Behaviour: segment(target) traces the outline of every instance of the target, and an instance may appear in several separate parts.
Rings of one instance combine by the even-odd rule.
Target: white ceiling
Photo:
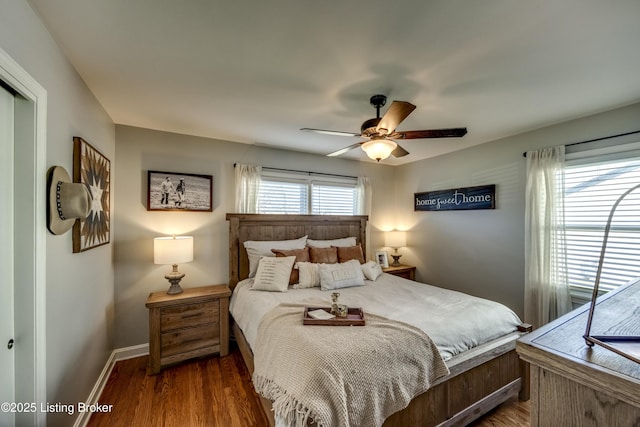
[[[400,159],[387,159],[386,164],[400,164],[426,158],[559,122],[640,101],[640,0],[561,0],[517,1],[510,0],[340,0],[30,0],[63,50],[115,123],[225,140],[325,154],[359,141],[353,138],[300,132],[305,127],[359,132],[360,123],[376,115],[368,99],[379,92],[393,99],[417,104],[417,108],[397,129],[410,130],[467,126],[469,133],[461,139],[427,139],[404,141],[400,144],[412,154]],[[356,148],[345,156],[365,160],[363,152]]]

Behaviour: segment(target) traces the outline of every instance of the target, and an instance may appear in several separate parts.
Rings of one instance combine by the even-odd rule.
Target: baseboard
[[[115,362],[125,360],[136,357],[144,356],[149,354],[149,344],[148,343],[144,344],[117,349],[115,349],[113,353],[115,354]]]
[[[86,402],[87,405],[92,405],[97,404],[100,396],[117,361],[119,361],[146,355],[150,352],[148,343],[135,346],[127,347],[113,350],[104,367]],[[74,424],[74,427],[86,427],[90,418],[91,414],[90,412],[80,413]]]

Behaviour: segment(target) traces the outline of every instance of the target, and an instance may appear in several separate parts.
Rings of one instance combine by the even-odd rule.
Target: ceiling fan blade
[[[391,134],[396,128],[416,107],[416,106],[408,102],[400,101],[394,101],[381,119],[377,127],[377,131],[381,134]]]
[[[396,158],[405,156],[409,154],[409,152],[407,151],[399,145],[397,145],[397,147],[393,150],[391,154]]]
[[[391,136],[395,139],[412,139],[435,138],[458,137],[464,136],[467,132],[467,128],[447,128],[443,129],[437,129],[423,130],[407,131],[399,132],[395,135]]]
[[[355,136],[359,138],[360,134],[349,132],[338,131],[330,130],[319,129],[307,128],[301,128],[300,130],[330,135],[343,136]]]
[[[328,154],[326,155],[332,157],[341,155],[349,151],[362,145],[365,141],[361,141],[363,142],[356,143],[349,146]]]

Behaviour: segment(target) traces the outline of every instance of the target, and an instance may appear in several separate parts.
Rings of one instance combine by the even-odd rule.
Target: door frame
[[[39,408],[41,403],[46,403],[46,218],[46,153],[47,91],[0,47],[0,79],[17,93],[21,100],[16,102],[16,120],[15,139],[20,139],[20,144],[14,143],[14,159],[19,160],[16,171],[20,168],[29,179],[19,184],[28,209],[20,214],[33,224],[33,228],[21,244],[32,251],[33,257],[25,262],[32,280],[27,280],[24,288],[14,294],[15,313],[20,310],[20,322],[27,323],[20,326],[29,336],[24,336],[24,344],[32,354],[28,354],[29,365],[26,369],[32,368],[31,377],[19,386],[16,381],[16,402],[35,402]],[[46,413],[38,410],[33,415],[32,425],[46,426]]]

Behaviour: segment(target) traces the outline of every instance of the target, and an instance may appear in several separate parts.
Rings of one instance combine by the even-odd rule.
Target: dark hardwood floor
[[[267,421],[261,409],[258,397],[252,387],[250,377],[238,349],[232,344],[230,354],[224,358],[213,357],[196,360],[171,367],[154,376],[147,375],[146,370],[148,357],[144,356],[117,362],[99,399],[100,404],[113,404],[113,410],[109,413],[94,414],[88,423],[89,427],[137,426],[152,427],[160,426],[199,427],[231,426],[238,427],[267,427]],[[513,400],[505,403],[471,425],[475,427],[511,427],[528,426],[530,422],[530,403]]]
[[[469,424],[469,427],[519,427],[530,426],[530,401],[524,402],[519,401],[516,397],[508,401],[507,401],[473,423]]]
[[[89,427],[108,426],[142,426],[151,427],[160,426],[173,427],[204,426],[262,427],[268,424],[260,406],[259,400],[253,389],[247,370],[238,349],[232,346],[230,355],[222,358],[214,357],[199,359],[163,370],[158,375],[150,376],[146,373],[148,357],[144,356],[117,362],[99,399],[100,404],[113,404],[112,413],[93,414],[88,424]]]

